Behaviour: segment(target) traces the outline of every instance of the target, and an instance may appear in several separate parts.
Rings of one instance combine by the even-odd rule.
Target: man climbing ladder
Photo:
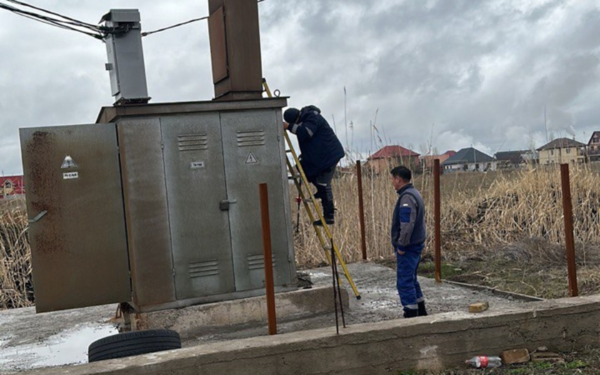
[[[337,164],[345,155],[343,148],[334,132],[317,107],[310,105],[299,110],[295,108],[288,108],[284,113],[284,128],[297,136],[301,152],[300,159],[301,165],[307,178],[317,189],[314,197],[321,200],[325,222],[329,225],[334,224],[334,216],[335,208],[331,184]],[[313,225],[323,225],[319,219]]]
[[[285,141],[289,149],[285,151],[290,153],[296,166],[293,165],[289,158],[286,157],[286,163],[292,179],[298,191],[299,197],[305,208],[309,218],[313,223],[313,227],[321,245],[329,262],[335,262],[337,258],[345,276],[356,298],[361,300],[361,296],[355,284],[350,275],[339,249],[333,240],[333,236],[323,215],[314,200],[314,197],[311,191],[308,179],[287,133],[284,131]],[[268,97],[273,97],[265,79],[263,77],[263,85]],[[330,254],[330,250],[334,254],[334,258]],[[276,96],[278,91],[279,90],[275,90]],[[339,160],[334,163],[337,164]]]

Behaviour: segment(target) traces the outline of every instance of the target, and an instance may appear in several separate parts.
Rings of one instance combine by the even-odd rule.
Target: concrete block
[[[183,339],[193,337],[209,328],[224,327],[254,323],[268,323],[266,300],[264,296],[214,303],[150,312],[129,312],[128,317],[131,321],[131,327],[132,331],[147,329],[171,329],[177,331]],[[295,291],[275,294],[276,316],[277,321],[281,321],[305,318],[334,311],[333,294],[332,287],[320,287],[309,289],[303,289]],[[341,289],[344,310],[349,308],[349,296],[347,290]]]
[[[482,312],[489,309],[489,303],[487,302],[481,302],[479,303],[475,303],[470,305],[469,308],[469,312],[472,313],[477,313]]]
[[[507,364],[527,363],[530,359],[530,355],[528,349],[513,349],[511,350],[507,350],[502,352],[500,356],[504,364],[509,365]]]

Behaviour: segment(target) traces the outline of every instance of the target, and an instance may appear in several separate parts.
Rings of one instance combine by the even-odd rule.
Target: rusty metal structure
[[[257,3],[243,0],[211,0],[209,25],[215,87],[215,101],[146,104],[117,97],[116,106],[101,108],[96,124],[20,129],[30,229],[36,310],[41,312],[111,303],[128,303],[137,313],[264,294],[265,277],[258,184],[268,183],[271,225],[272,259],[276,292],[295,288],[295,270],[281,109],[288,104],[285,98],[262,99]],[[114,11],[104,19],[116,21],[116,14],[129,16],[135,13]],[[115,60],[123,62],[117,45]]]
[[[569,294],[572,298],[578,296],[578,287],[576,271],[576,262],[574,236],[572,203],[569,172],[569,164],[567,163],[560,164],[563,211],[565,234],[566,256],[567,259],[568,285]]]
[[[213,80],[216,100],[233,100],[256,99],[262,98],[262,76],[258,11],[258,2],[243,0],[209,0],[209,17],[208,21],[211,52]]]

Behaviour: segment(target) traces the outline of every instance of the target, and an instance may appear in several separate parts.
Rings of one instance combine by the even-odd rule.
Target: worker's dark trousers
[[[336,167],[335,165],[323,171],[315,177],[313,183],[317,187],[317,192],[315,195],[315,199],[321,199],[323,210],[323,215],[325,219],[334,219],[334,201],[332,189],[331,182],[335,173]]]
[[[418,307],[418,302],[425,301],[417,277],[417,272],[420,261],[422,249],[424,248],[424,244],[421,245],[411,246],[403,248],[404,254],[400,256],[396,250],[397,264],[397,289],[404,309],[412,309],[416,310]]]

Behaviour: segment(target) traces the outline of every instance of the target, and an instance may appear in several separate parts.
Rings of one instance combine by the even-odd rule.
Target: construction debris
[[[552,352],[535,352],[537,353],[532,353],[531,356],[533,362],[538,362],[559,363],[564,363],[565,359],[560,354]]]

